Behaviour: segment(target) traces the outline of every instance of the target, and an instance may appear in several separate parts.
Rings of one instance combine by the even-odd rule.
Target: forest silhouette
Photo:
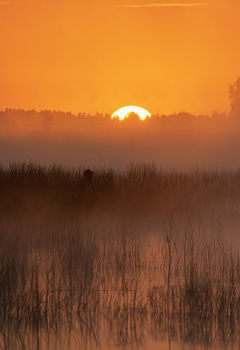
[[[168,115],[153,115],[142,122],[134,113],[124,120],[112,119],[110,115],[97,112],[93,115],[82,113],[76,115],[69,112],[43,110],[39,112],[32,110],[13,109],[9,108],[4,111],[0,111],[0,145],[2,150],[1,155],[2,163],[6,164],[12,161],[35,161],[43,163],[61,162],[65,164],[75,165],[84,164],[91,166],[107,166],[111,164],[118,168],[126,167],[130,162],[154,160],[163,167],[174,168],[204,167],[209,168],[238,168],[238,156],[240,149],[239,133],[240,129],[240,77],[234,84],[229,86],[230,113],[226,114],[214,111],[211,116],[205,115],[194,115],[185,111]]]
[[[240,195],[240,168],[228,170],[225,166],[238,167],[240,115],[236,83],[230,91],[230,115],[215,113],[211,116],[196,116],[184,112],[167,116],[153,116],[142,122],[133,114],[123,121],[111,120],[110,115],[92,115],[47,111],[40,112],[8,109],[0,113],[1,134],[0,141],[2,163],[12,160],[8,166],[0,166],[0,257],[0,319],[1,325],[0,344],[3,349],[62,349],[71,348],[100,349],[116,347],[136,349],[142,344],[154,344],[169,348],[178,346],[203,349],[228,348],[234,349],[239,345],[240,307],[239,201]],[[84,162],[95,171],[93,182],[99,198],[97,205],[89,212],[81,212],[71,204],[71,190],[86,168],[79,164]],[[223,166],[224,170],[172,170],[173,166]],[[122,171],[118,169],[131,159],[135,161]],[[43,163],[59,160],[59,164],[42,165],[39,160]],[[116,162],[111,168],[103,163],[112,160]],[[148,158],[156,161],[137,162]]]

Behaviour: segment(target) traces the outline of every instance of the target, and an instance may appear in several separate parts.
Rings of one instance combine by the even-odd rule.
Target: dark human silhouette
[[[98,197],[96,193],[94,191],[94,187],[92,181],[92,177],[94,173],[94,172],[89,169],[86,169],[83,175],[78,181],[73,189],[72,194],[72,199],[74,206],[79,207],[84,210],[92,209],[95,205]]]

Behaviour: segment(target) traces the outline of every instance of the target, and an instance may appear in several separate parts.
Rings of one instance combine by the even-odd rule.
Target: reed
[[[111,168],[94,169],[96,172],[94,180],[95,189],[99,196],[99,202],[98,209],[106,209],[110,211],[114,208],[123,214],[127,212],[138,215],[156,213],[165,215],[171,212],[178,213],[201,210],[206,207],[211,210],[221,201],[227,202],[232,205],[237,203],[240,193],[240,170],[211,171],[195,169],[183,172],[167,170],[157,168],[154,162],[131,164],[125,171],[118,171]],[[30,163],[13,163],[6,167],[0,166],[0,194],[2,199],[0,205],[1,213],[14,215],[45,210],[50,211],[54,209],[64,211],[71,210],[71,191],[84,169],[83,167],[76,168],[55,164],[48,166],[42,166],[32,162]]]
[[[113,232],[111,240],[107,235],[99,237],[97,232],[83,230],[80,225],[58,230],[58,236],[47,227],[50,242],[36,238],[35,232],[17,231],[5,234],[1,231],[0,292],[1,335],[0,342],[7,348],[25,348],[16,344],[19,334],[30,334],[33,343],[38,338],[38,349],[43,345],[43,339],[48,336],[52,337],[57,334],[69,334],[70,330],[85,342],[94,341],[96,348],[99,344],[103,327],[121,346],[138,341],[144,337],[144,329],[148,328],[153,338],[155,333],[171,335],[171,327],[175,327],[176,336],[179,340],[187,330],[192,336],[192,342],[201,328],[202,344],[208,332],[236,332],[239,326],[240,308],[240,257],[238,252],[233,250],[225,239],[220,228],[192,227],[191,222],[181,227],[172,221],[157,236],[158,244],[152,245],[150,235],[140,239],[137,232],[129,231]],[[32,237],[26,246],[24,241]],[[237,340],[233,336],[232,343]],[[26,349],[26,338],[24,342]]]
[[[108,221],[94,221],[93,217],[98,211],[86,217],[78,216],[69,220],[50,220],[20,219],[10,208],[17,204],[8,202],[9,208],[2,207],[0,229],[0,344],[4,349],[56,348],[56,341],[59,348],[66,348],[78,341],[80,346],[100,348],[103,341],[103,333],[110,343],[124,347],[140,345],[148,334],[154,339],[169,337],[169,341],[199,343],[202,347],[235,346],[238,341],[240,313],[240,254],[227,239],[222,214],[228,207],[227,215],[230,219],[236,215],[239,186],[239,173],[230,171],[209,173],[196,170],[187,173],[165,172],[152,163],[132,165],[124,172],[117,172],[111,169],[101,169],[96,172],[95,183],[96,189],[103,197],[100,202],[102,218],[103,208],[113,215],[121,209],[123,214],[132,209],[137,218],[143,212],[146,225],[142,230],[137,223],[141,220],[115,221],[108,215]],[[14,165],[6,169],[1,168],[1,193],[11,196],[20,194],[20,187],[35,194],[42,193],[41,204],[50,196],[53,204],[61,200],[81,173],[81,169],[68,169],[60,166],[40,167],[34,164]],[[161,217],[154,229],[146,229],[152,209]],[[206,218],[205,213],[214,206],[218,206]],[[145,201],[136,206],[140,195]],[[67,212],[66,206],[62,206],[60,213]],[[40,209],[31,207],[30,214]],[[201,215],[194,215],[194,211],[201,210]]]

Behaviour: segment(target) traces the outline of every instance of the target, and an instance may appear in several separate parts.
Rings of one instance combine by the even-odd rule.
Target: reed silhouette
[[[121,347],[137,347],[142,343],[149,340],[198,345],[203,348],[237,346],[240,314],[240,256],[236,246],[232,246],[226,221],[237,224],[240,171],[226,171],[202,172],[195,170],[189,172],[163,171],[151,163],[130,164],[127,170],[122,172],[111,169],[95,169],[95,186],[101,198],[97,207],[88,217],[72,211],[69,200],[72,186],[82,173],[82,169],[68,168],[56,164],[49,167],[43,167],[33,163],[13,164],[7,168],[1,168],[1,190],[0,257],[0,345],[6,349],[48,349],[80,346],[103,349],[106,344]]]

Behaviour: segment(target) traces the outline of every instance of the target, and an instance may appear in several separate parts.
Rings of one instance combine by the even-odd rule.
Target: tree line
[[[85,113],[74,114],[70,112],[43,110],[38,112],[34,109],[26,111],[22,109],[7,108],[7,109],[0,111],[0,127],[15,127],[20,124],[28,127],[35,126],[48,128],[49,127],[64,127],[67,123],[70,128],[71,124],[74,127],[79,124],[100,123],[119,123],[120,120],[116,118],[112,119],[110,114],[105,114],[97,112],[94,115]],[[174,127],[192,127],[203,128],[220,126],[221,127],[234,126],[232,127],[240,126],[240,77],[238,77],[234,84],[229,85],[230,113],[221,113],[214,111],[211,116],[205,115],[199,115],[197,116],[191,113],[183,111],[167,115],[154,114],[144,120],[144,126],[149,125],[154,125]],[[143,123],[135,113],[131,113],[128,118],[121,121],[121,125],[136,123],[141,124]]]

